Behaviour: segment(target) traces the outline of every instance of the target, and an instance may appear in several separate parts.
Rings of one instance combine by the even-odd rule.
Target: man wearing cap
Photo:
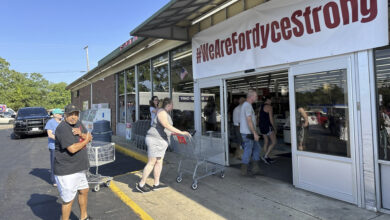
[[[47,131],[48,137],[48,146],[50,154],[50,163],[51,167],[50,172],[51,177],[50,175],[51,184],[53,184],[53,186],[57,186],[54,176],[54,163],[55,143],[55,131],[62,119],[63,111],[60,109],[56,109],[52,110],[53,118],[48,121],[45,126],[45,130]]]
[[[87,213],[87,204],[89,187],[85,172],[89,169],[89,161],[86,146],[92,139],[91,135],[81,123],[79,120],[79,110],[75,105],[70,104],[65,107],[65,118],[58,126],[55,133],[55,153],[54,172],[58,190],[63,201],[62,208],[62,220],[68,220],[71,213],[72,205],[75,197],[78,192],[78,199],[80,211],[80,219],[91,219]]]

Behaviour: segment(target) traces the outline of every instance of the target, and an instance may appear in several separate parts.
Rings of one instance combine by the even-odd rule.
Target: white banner
[[[387,45],[389,41],[388,36],[388,11],[387,0],[273,0],[241,13],[195,35],[192,40],[193,63],[194,77],[196,79],[262,67],[288,63],[364,50]]]

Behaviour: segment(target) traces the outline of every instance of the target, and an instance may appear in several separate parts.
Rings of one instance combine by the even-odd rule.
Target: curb
[[[128,206],[133,210],[135,214],[136,214],[143,220],[153,220],[153,218],[148,214],[138,205],[129,197],[122,191],[116,185],[114,180],[112,180],[110,185],[109,187],[113,193],[117,196]],[[117,144],[115,144],[115,149],[120,152],[128,156],[136,159],[145,163],[147,163],[148,159],[147,156],[141,154],[132,150],[128,149]],[[127,174],[136,172],[138,171],[133,171],[135,172],[130,172],[122,175],[127,175]]]
[[[149,162],[148,161],[148,157],[147,156],[137,152],[121,146],[117,144],[115,146],[116,150],[126,155],[136,159],[145,163]]]
[[[153,218],[148,214],[139,206],[132,200],[123,192],[117,187],[114,181],[111,181],[111,183],[109,187],[123,202],[133,210],[135,214],[136,214],[143,220],[153,220]]]

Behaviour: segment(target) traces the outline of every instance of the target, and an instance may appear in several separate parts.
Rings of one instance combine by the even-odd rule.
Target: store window
[[[127,97],[126,103],[127,101],[126,108],[126,123],[130,123],[135,122],[136,112],[136,103],[135,98],[136,94],[135,81],[135,71],[134,67],[129,69],[128,69],[125,71],[126,75],[126,80],[127,82],[126,87],[127,93],[126,91]]]
[[[169,84],[168,57],[168,53],[164,53],[164,54],[160,56],[155,58],[152,60],[153,70],[153,83],[152,81],[153,87],[153,95],[158,97],[161,100],[167,97],[169,98],[170,97],[169,92]]]
[[[151,98],[152,94],[152,85],[150,69],[150,62],[148,61],[138,65],[138,79],[139,99],[139,114],[140,120],[150,120],[149,102]]]
[[[171,70],[172,92],[172,96],[174,107],[172,115],[174,126],[182,130],[190,130],[194,129],[194,88],[193,84],[192,61],[192,55],[191,45],[189,44],[176,49],[171,52]]]
[[[122,72],[118,74],[118,96],[119,94],[118,100],[119,104],[118,113],[117,113],[119,117],[118,118],[120,123],[125,123],[125,86],[124,81],[125,83],[125,77],[123,72]]]
[[[390,161],[390,98],[390,49],[388,46],[387,48],[375,50],[375,72],[377,93],[378,117],[377,121],[379,134],[378,154],[379,160],[385,160]]]
[[[220,88],[218,85],[217,87],[205,88],[201,89],[201,109],[202,107],[201,115],[202,131],[202,135],[217,137],[221,137],[221,117],[220,94]]]
[[[297,140],[297,146],[299,151],[306,151],[337,156],[350,157],[349,126],[349,113],[348,104],[347,81],[347,71],[345,69],[331,71],[309,74],[295,76],[294,80],[295,86],[296,108]]]

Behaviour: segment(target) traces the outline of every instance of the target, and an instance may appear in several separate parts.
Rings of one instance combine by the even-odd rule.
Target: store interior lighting
[[[173,58],[173,61],[176,61],[192,55],[192,51],[190,50],[191,51],[186,51]],[[161,66],[169,64],[168,63],[168,59],[164,59],[164,60],[156,62],[153,64],[153,68],[156,68]]]

